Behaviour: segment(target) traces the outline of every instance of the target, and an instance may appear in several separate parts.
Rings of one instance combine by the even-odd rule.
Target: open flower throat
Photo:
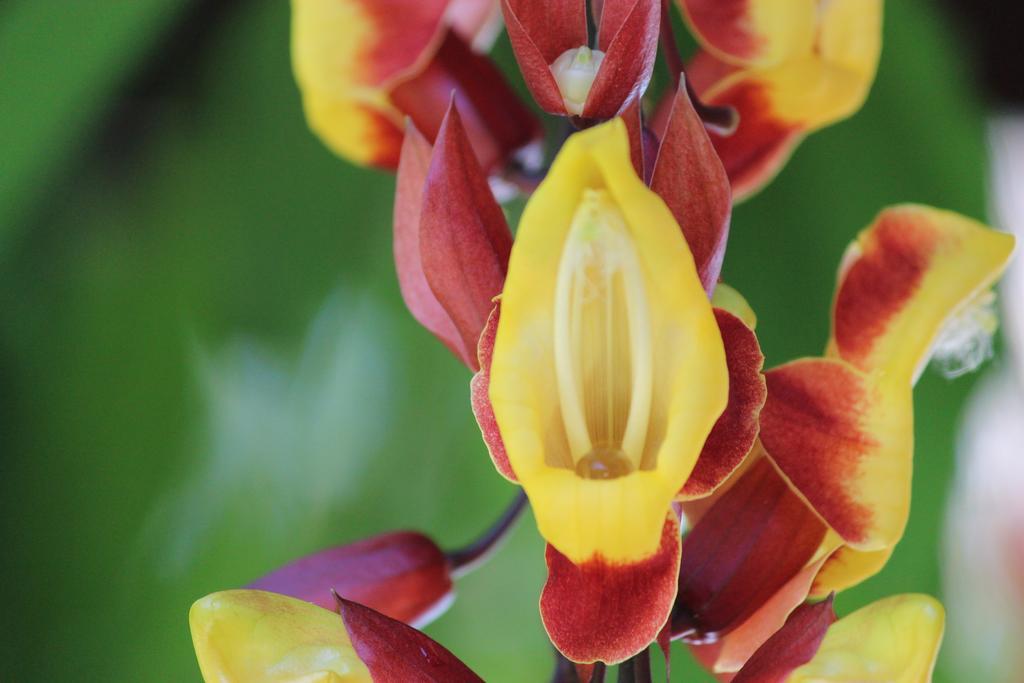
[[[488,395],[510,466],[529,496],[542,534],[560,552],[579,564],[598,555],[609,561],[632,562],[648,557],[658,549],[670,504],[690,475],[712,426],[726,405],[728,381],[722,337],[681,229],[663,200],[645,185],[632,168],[625,125],[618,119],[571,136],[526,207],[511,254],[493,346]]]
[[[652,394],[652,362],[651,319],[642,267],[625,219],[604,190],[587,189],[584,193],[569,230],[558,269],[554,316],[554,353],[560,408],[574,470],[581,477],[591,479],[615,479],[642,467]]]

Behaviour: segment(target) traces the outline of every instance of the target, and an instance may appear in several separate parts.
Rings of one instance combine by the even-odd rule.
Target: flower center
[[[560,410],[574,469],[582,478],[611,479],[626,475],[639,467],[645,444],[650,416],[653,385],[651,319],[641,262],[625,219],[604,190],[586,190],[573,218],[559,264],[555,296],[554,357]]]
[[[564,51],[552,64],[550,68],[561,93],[566,108],[569,113],[575,115],[580,115],[605,55],[601,50],[592,50],[585,46]]]

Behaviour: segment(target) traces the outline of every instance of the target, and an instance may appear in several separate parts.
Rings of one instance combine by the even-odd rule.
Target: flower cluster
[[[351,161],[395,169],[394,253],[401,291],[412,315],[471,370],[470,402],[495,469],[525,493],[476,545],[447,553],[421,533],[391,533],[304,557],[242,589],[213,594],[195,603],[190,620],[200,666],[207,681],[479,680],[460,660],[416,630],[448,606],[454,577],[479,565],[529,501],[546,545],[548,576],[539,601],[542,621],[561,658],[556,680],[602,680],[608,663],[645,681],[648,648],[682,639],[713,675],[738,682],[928,681],[943,631],[943,607],[927,595],[896,595],[836,620],[831,596],[877,573],[902,537],[909,513],[913,446],[913,385],[936,352],[945,365],[974,362],[979,338],[993,333],[992,286],[1011,256],[1013,238],[952,213],[912,204],[885,209],[850,245],[839,267],[830,337],[821,355],[764,370],[754,313],[739,292],[720,282],[733,202],[763,188],[806,134],[855,113],[870,90],[880,52],[881,0],[679,0],[678,6],[702,49],[685,67],[675,45],[671,3],[649,0],[293,0],[293,60],[308,123],[330,148]],[[526,86],[539,109],[564,121],[544,164],[541,122],[485,54],[502,18]],[[514,238],[495,188],[529,195]],[[674,87],[645,103],[659,45]]]

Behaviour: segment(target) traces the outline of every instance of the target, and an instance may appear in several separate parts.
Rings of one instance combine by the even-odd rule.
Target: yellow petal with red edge
[[[793,56],[809,53],[814,45],[818,16],[818,2],[814,0],[678,0],[688,23],[702,45],[722,60],[742,64],[774,65]]]
[[[1014,238],[958,214],[917,205],[907,205],[886,209],[849,247],[841,265],[833,308],[832,333],[828,351],[865,371],[885,378],[886,383],[910,386],[918,376],[944,326],[984,296],[1005,267],[1014,247]]]
[[[418,66],[440,41],[447,0],[387,0],[292,0],[292,62],[309,125],[334,152],[355,162],[391,167],[397,163],[402,137],[401,116],[388,100],[387,84]]]
[[[930,596],[909,594],[895,596],[875,602],[839,620],[830,626],[821,645],[811,661],[795,670],[787,679],[787,683],[920,683],[930,680],[943,634],[945,617],[942,605]]]
[[[573,563],[581,564],[598,555],[611,562],[631,562],[652,555],[658,548],[666,510],[693,468],[701,447],[727,401],[728,379],[723,346],[713,313],[680,229],[664,202],[646,187],[633,169],[625,123],[617,119],[571,136],[525,210],[512,252],[492,359],[489,394],[511,467],[529,496],[543,537]],[[584,478],[575,471],[585,453],[569,442],[582,443],[588,436],[584,401],[563,400],[585,376],[577,367],[601,350],[578,340],[615,341],[607,335],[580,335],[563,328],[571,323],[558,297],[562,258],[587,258],[585,249],[603,249],[597,239],[613,239],[623,246],[606,252],[630,261],[621,266],[630,279],[628,298],[603,300],[633,320],[631,328],[624,317],[613,329],[637,334],[629,346],[629,361],[616,365],[615,370],[629,369],[629,412],[638,418],[626,426],[622,452],[629,458],[630,472],[609,479]],[[597,294],[604,290],[587,288],[587,280],[575,280],[583,283],[573,306],[591,300],[581,293]],[[617,401],[619,395],[609,390],[606,396]]]
[[[289,681],[308,683],[372,682],[370,673],[353,646],[341,617],[337,614],[303,601],[269,592],[250,590],[231,590],[212,594],[197,601],[191,608],[189,618],[193,642],[203,678],[210,682],[279,683]]]
[[[860,550],[875,551],[893,545],[902,535],[909,511],[913,444],[911,387],[880,385],[852,365],[837,359],[801,359],[765,372],[769,394],[761,414],[761,444],[786,478],[819,515],[850,545]]]

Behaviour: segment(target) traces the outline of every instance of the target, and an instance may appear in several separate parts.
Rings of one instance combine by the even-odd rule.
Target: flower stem
[[[633,657],[620,664],[618,674],[618,683],[651,683],[652,680],[649,647],[645,649]]]
[[[498,547],[513,527],[525,508],[527,501],[525,493],[521,489],[516,497],[492,526],[478,538],[464,547],[445,553],[451,565],[451,572],[454,577],[460,576],[471,571],[486,560]]]

